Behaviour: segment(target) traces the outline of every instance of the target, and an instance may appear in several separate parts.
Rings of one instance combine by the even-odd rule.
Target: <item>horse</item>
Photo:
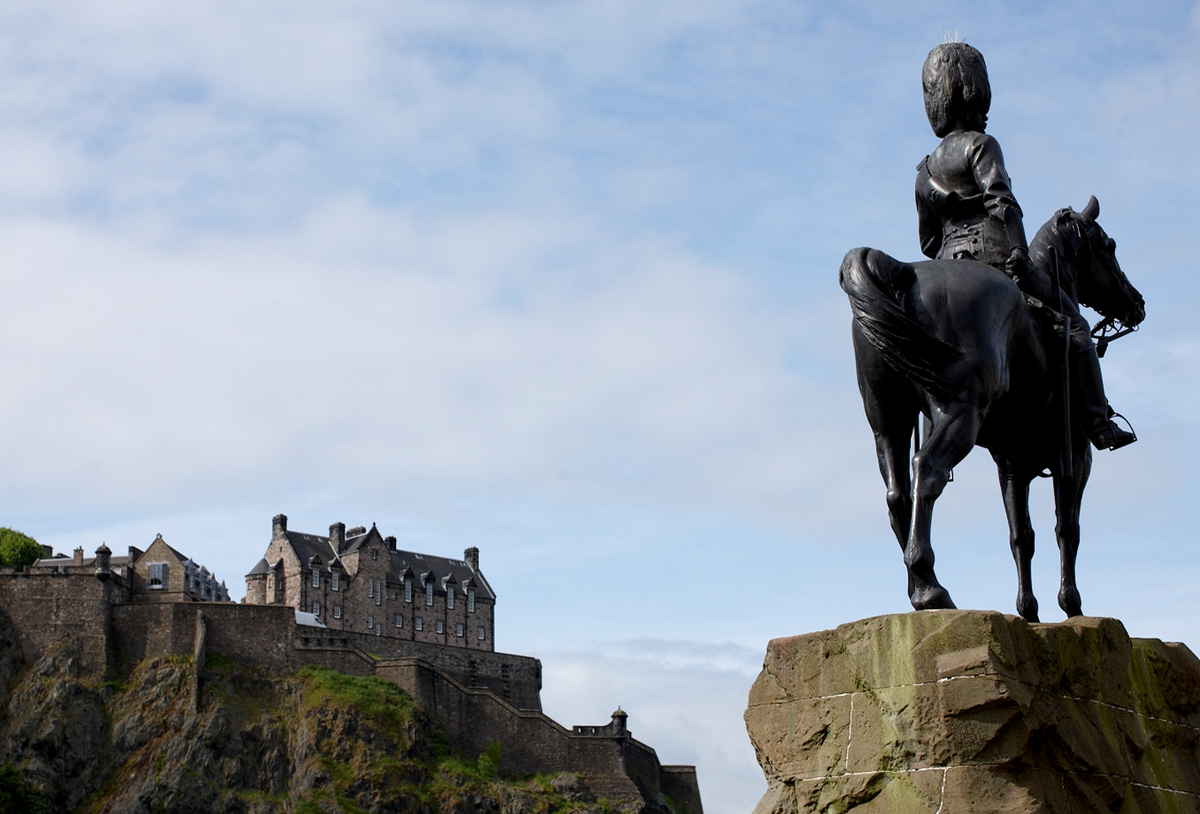
[[[838,280],[850,299],[858,385],[875,441],[891,527],[904,553],[910,601],[915,610],[955,608],[949,593],[936,579],[930,535],[932,511],[954,468],[976,445],[988,449],[996,462],[1018,576],[1017,612],[1028,621],[1038,622],[1038,605],[1030,583],[1035,534],[1029,518],[1029,485],[1039,474],[1052,476],[1060,563],[1059,605],[1069,618],[1083,614],[1075,575],[1081,501],[1093,459],[1080,419],[1069,410],[1070,387],[1065,384],[1067,335],[1054,329],[1054,304],[1024,296],[1012,279],[991,266],[969,260],[936,260],[906,264],[872,248],[857,248],[845,254]],[[1115,255],[1115,243],[1096,222],[1100,207],[1094,195],[1081,212],[1060,209],[1037,233],[1030,245],[1031,264],[1057,275],[1060,294],[1132,329],[1145,318],[1144,300],[1123,273]],[[920,439],[919,416],[926,430],[909,462],[910,439]]]

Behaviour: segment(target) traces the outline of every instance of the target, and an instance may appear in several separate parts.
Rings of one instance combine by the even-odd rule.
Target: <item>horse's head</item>
[[[1093,195],[1082,211],[1077,213],[1068,207],[1058,212],[1047,226],[1054,228],[1051,242],[1060,253],[1066,273],[1074,279],[1062,282],[1069,290],[1072,286],[1079,302],[1092,308],[1104,316],[1115,319],[1130,329],[1139,324],[1145,317],[1144,299],[1123,273],[1115,255],[1116,244],[1097,222],[1099,203]]]

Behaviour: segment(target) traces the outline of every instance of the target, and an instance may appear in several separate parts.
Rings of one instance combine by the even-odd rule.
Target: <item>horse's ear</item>
[[[1087,204],[1081,212],[1081,216],[1088,222],[1095,222],[1099,215],[1099,204],[1097,199],[1093,194],[1090,198]]]

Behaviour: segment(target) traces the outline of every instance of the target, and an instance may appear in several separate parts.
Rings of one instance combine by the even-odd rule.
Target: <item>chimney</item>
[[[345,543],[345,530],[346,528],[344,523],[339,522],[331,525],[329,531],[329,540],[332,548],[340,555],[343,551]]]
[[[287,516],[281,513],[276,515],[273,519],[273,538],[276,538],[286,536],[287,528]]]
[[[477,547],[470,547],[465,550],[464,555],[464,559],[472,570],[472,571],[479,572],[479,551]]]
[[[393,552],[396,551],[397,541],[395,536],[388,536],[385,540],[388,546],[388,550]]]
[[[77,547],[74,551],[73,563],[72,564],[76,566],[80,566],[83,565],[84,553],[84,549],[81,547]]]
[[[97,574],[106,574],[110,572],[110,563],[111,551],[103,542],[95,553],[95,565]]]

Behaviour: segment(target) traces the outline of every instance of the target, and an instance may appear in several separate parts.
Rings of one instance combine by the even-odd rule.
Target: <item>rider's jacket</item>
[[[921,249],[926,256],[937,259],[974,259],[1002,270],[1013,248],[1027,248],[1022,222],[1022,212],[1013,194],[998,141],[985,133],[957,130],[948,134],[934,151],[919,164],[915,190]]]

